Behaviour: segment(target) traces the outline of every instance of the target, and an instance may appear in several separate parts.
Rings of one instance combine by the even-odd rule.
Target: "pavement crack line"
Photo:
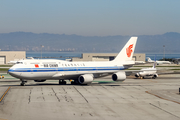
[[[62,88],[66,94],[67,94],[66,90],[62,87]]]
[[[0,99],[0,103],[6,95],[10,89],[12,87],[8,87],[8,88],[1,97]]]
[[[87,103],[88,103],[88,100],[83,96],[81,92],[78,91],[80,90],[76,90],[78,89],[74,86],[73,86],[78,93],[84,98]]]
[[[165,110],[151,103],[148,103],[151,105],[167,113],[178,118],[180,118],[180,117],[173,114],[172,113]]]
[[[51,88],[55,95],[58,101],[60,102],[60,100],[53,88]]]
[[[31,90],[30,88],[29,100],[28,105],[31,101]]]

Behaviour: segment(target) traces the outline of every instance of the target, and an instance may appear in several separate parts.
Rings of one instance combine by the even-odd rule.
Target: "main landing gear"
[[[19,80],[21,80],[21,84],[19,85],[24,86],[25,86],[25,83],[28,82],[21,79]]]
[[[71,81],[71,85],[79,85],[79,84],[78,80],[73,80],[75,81]]]
[[[71,85],[79,85],[79,84],[78,80],[71,80],[70,79]],[[65,80],[59,80],[59,85],[66,85],[67,84]]]
[[[59,80],[59,85],[66,85],[66,81],[62,80]]]

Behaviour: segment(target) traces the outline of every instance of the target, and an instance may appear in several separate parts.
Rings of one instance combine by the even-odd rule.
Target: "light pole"
[[[165,45],[163,45],[164,51],[164,61],[165,59]]]
[[[42,48],[45,46],[41,45],[41,60],[42,58]]]

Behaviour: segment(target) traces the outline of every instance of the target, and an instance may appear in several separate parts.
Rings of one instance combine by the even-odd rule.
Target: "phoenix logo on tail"
[[[126,48],[126,50],[127,56],[130,57],[132,52],[134,51],[132,51],[133,45],[132,43],[131,46],[130,44],[128,48]]]

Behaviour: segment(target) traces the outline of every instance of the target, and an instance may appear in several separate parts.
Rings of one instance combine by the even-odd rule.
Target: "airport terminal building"
[[[73,58],[69,61],[110,61],[114,59],[117,55],[119,53],[82,53],[82,54],[80,58],[76,57]],[[0,51],[0,64],[7,64],[11,61],[17,61],[21,59],[25,59],[26,57],[26,51]],[[134,61],[145,61],[146,56],[145,53],[134,53],[133,58]]]
[[[119,53],[83,53],[81,58],[72,58],[72,61],[110,61],[114,59],[118,54]],[[143,61],[145,62],[146,57],[145,53],[134,53],[133,58],[134,61]]]
[[[17,61],[21,59],[25,59],[26,57],[26,52],[24,51],[0,51],[0,64],[7,64],[11,61]]]

